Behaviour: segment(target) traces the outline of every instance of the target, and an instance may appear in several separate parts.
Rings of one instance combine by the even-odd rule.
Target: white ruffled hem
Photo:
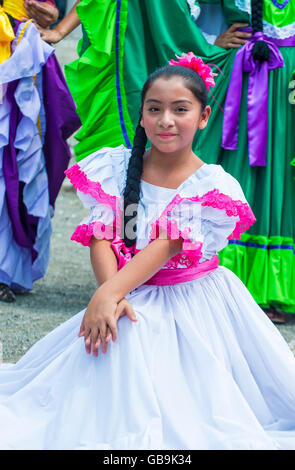
[[[226,268],[219,268],[214,272],[198,280],[165,287],[144,285],[127,295],[139,320],[135,324],[125,316],[118,321],[118,341],[109,343],[109,351],[95,358],[85,353],[83,338],[76,338],[85,311],[80,312],[35,344],[19,362],[11,367],[0,368],[0,449],[156,449],[258,449],[295,449],[295,359],[279,332],[258,306],[238,278]]]

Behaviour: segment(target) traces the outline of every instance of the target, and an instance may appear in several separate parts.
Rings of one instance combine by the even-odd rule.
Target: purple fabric
[[[266,166],[266,160],[268,129],[268,71],[284,66],[283,58],[277,47],[272,40],[260,32],[254,34],[250,41],[237,51],[236,55],[226,99],[224,113],[222,144],[223,149],[236,150],[238,139],[238,125],[241,97],[243,77],[243,72],[249,72],[248,96],[247,100],[248,114],[248,134],[249,164],[252,166]],[[262,63],[253,59],[252,52],[255,42],[262,40],[267,43],[270,50],[270,56],[269,60]]]
[[[265,37],[273,42],[276,46],[281,47],[294,47],[295,45],[295,35],[289,37],[284,39],[273,38],[269,36],[265,35]],[[252,28],[250,27],[244,27],[242,28],[238,28],[239,31],[248,32],[252,33]]]
[[[46,130],[44,144],[44,152],[49,183],[49,190],[50,204],[54,206],[55,201],[65,176],[64,172],[67,168],[71,155],[69,147],[66,141],[81,125],[80,120],[75,110],[75,104],[66,83],[62,71],[56,58],[53,54],[47,61],[43,69],[43,87],[44,105],[46,116]]]
[[[43,67],[43,82],[44,104],[46,116],[46,130],[43,150],[45,156],[48,178],[50,202],[53,206],[63,180],[65,176],[64,172],[67,168],[70,157],[70,150],[65,140],[81,126],[80,120],[75,110],[75,105],[68,88],[59,65],[55,57],[51,56]],[[32,250],[32,261],[36,258],[37,254],[33,247],[36,239],[38,219],[28,214],[22,198],[24,184],[19,179],[16,151],[14,147],[17,126],[22,116],[15,101],[14,96],[18,81],[8,83],[7,94],[11,107],[9,135],[9,142],[3,151],[3,171],[6,190],[6,199],[11,220],[14,237],[20,246],[27,247]],[[21,21],[15,21],[14,31],[16,31]]]
[[[17,127],[22,117],[14,98],[14,94],[18,84],[18,80],[9,84],[6,95],[11,107],[9,133],[9,143],[3,150],[3,171],[6,190],[6,198],[8,209],[12,224],[12,228],[15,240],[21,246],[30,248],[32,251],[32,261],[36,258],[37,254],[33,247],[36,236],[36,231],[37,219],[28,215],[27,211],[22,199],[23,188],[24,184],[19,182],[19,178],[16,151],[14,145]]]

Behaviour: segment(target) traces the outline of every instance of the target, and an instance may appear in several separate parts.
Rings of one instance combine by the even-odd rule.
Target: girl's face
[[[156,79],[147,92],[143,104],[141,126],[144,127],[147,137],[155,148],[164,153],[172,153],[191,147],[197,129],[202,129],[206,127],[211,112],[211,108],[208,105],[202,113],[201,110],[201,104],[190,90],[185,85],[185,80],[179,76],[175,76],[169,79],[161,78]]]

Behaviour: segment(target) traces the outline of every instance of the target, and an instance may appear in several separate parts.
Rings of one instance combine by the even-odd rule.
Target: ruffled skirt
[[[86,354],[83,338],[77,338],[84,310],[61,325],[35,344],[16,365],[0,367],[0,449],[168,449],[295,449],[295,358],[277,329],[258,306],[240,280],[226,268],[221,267],[201,279],[170,286],[144,285],[127,295],[138,318],[138,322],[132,322],[125,316],[118,320],[118,340],[110,343],[107,353],[94,357]]]
[[[61,185],[71,155],[66,140],[80,125],[80,121],[75,111],[75,106],[58,63],[53,54],[54,49],[42,40],[38,31],[33,23],[16,21],[15,30],[16,37],[12,43],[12,55],[0,65],[0,108],[0,283],[4,283],[16,290],[22,289],[27,290],[32,289],[34,281],[44,276],[49,262],[51,227],[50,218],[53,214],[54,203]]]

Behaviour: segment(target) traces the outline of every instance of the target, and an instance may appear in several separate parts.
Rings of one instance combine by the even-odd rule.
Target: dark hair
[[[180,66],[171,66],[167,65],[157,70],[150,75],[144,85],[141,94],[141,108],[139,124],[136,129],[132,150],[127,171],[127,175],[126,184],[124,192],[124,242],[127,248],[132,246],[136,243],[136,238],[132,240],[126,235],[126,227],[129,221],[134,218],[134,214],[126,216],[126,208],[131,205],[135,204],[137,218],[138,203],[140,198],[140,182],[143,169],[143,157],[147,142],[147,137],[144,129],[140,124],[142,109],[145,97],[149,89],[155,81],[159,78],[169,79],[175,76],[179,76],[183,78],[186,86],[194,95],[201,105],[201,110],[204,111],[208,101],[206,86],[202,78],[195,72],[191,69]],[[136,223],[134,229],[136,234]]]
[[[251,5],[251,13],[252,31],[254,35],[257,32],[263,32],[263,0],[252,0]],[[260,40],[255,43],[253,48],[252,53],[254,60],[258,60],[260,62],[268,61],[270,56],[270,50],[267,44],[264,41]]]

